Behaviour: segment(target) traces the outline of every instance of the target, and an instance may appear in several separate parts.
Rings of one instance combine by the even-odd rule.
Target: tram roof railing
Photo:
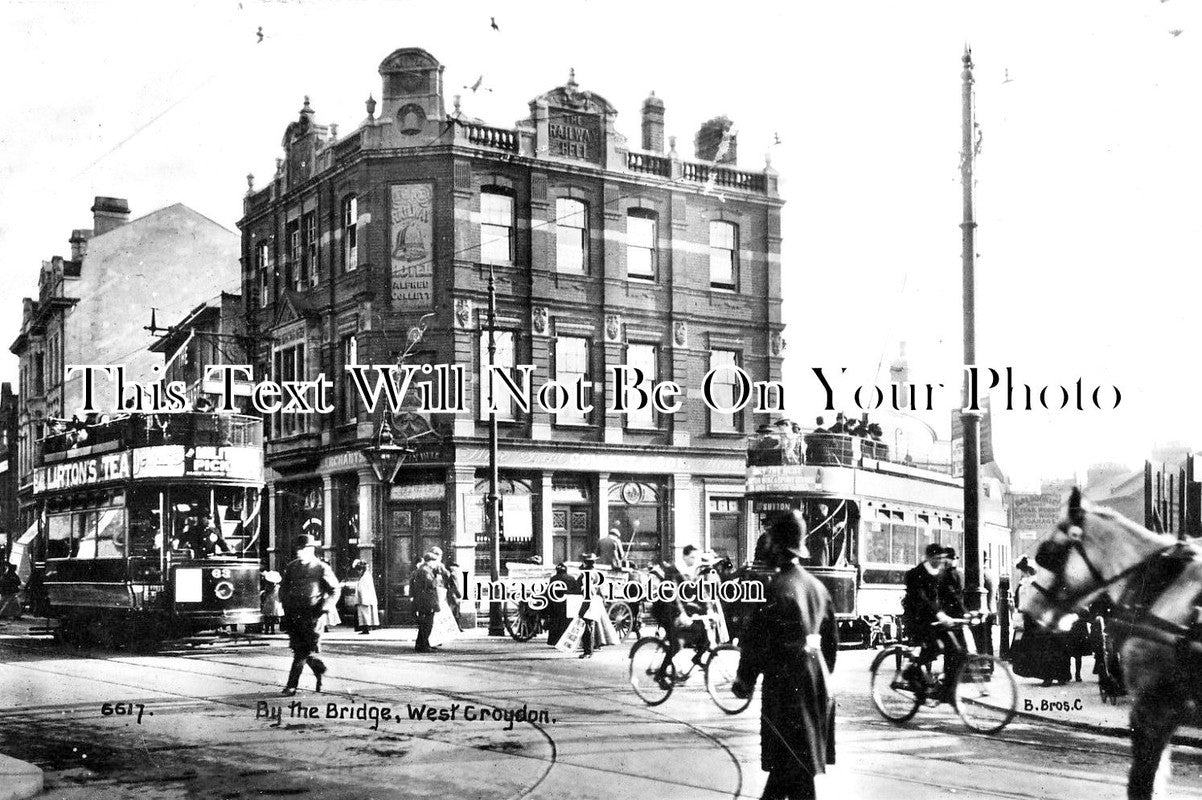
[[[900,457],[884,442],[873,438],[829,433],[779,433],[774,431],[747,436],[747,466],[783,466],[792,465],[837,466],[860,468],[865,467],[865,460],[890,463],[950,475],[952,471],[949,463],[914,460],[908,453]]]
[[[39,465],[67,459],[89,452],[102,452],[163,445],[244,447],[261,448],[263,444],[262,419],[254,416],[208,412],[181,412],[168,414],[133,414],[115,417],[91,424],[69,425],[66,430],[53,433],[41,440]]]

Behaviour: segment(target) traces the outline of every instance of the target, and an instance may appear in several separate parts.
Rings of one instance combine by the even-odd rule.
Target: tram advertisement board
[[[807,491],[848,492],[854,490],[849,473],[810,465],[786,465],[784,466],[748,466],[746,480],[746,492],[751,493],[783,493]]]
[[[130,476],[129,461],[126,453],[111,453],[94,457],[56,464],[50,466],[35,468],[33,477],[34,493],[67,489],[126,479]]]
[[[186,448],[182,445],[164,445],[151,447],[139,448],[132,453],[132,478],[209,477],[257,481],[262,477],[262,452],[249,448],[202,446]]]

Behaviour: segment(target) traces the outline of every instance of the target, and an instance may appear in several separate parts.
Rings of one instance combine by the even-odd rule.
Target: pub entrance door
[[[389,504],[390,537],[388,583],[386,594],[387,623],[391,625],[412,622],[412,612],[408,586],[411,574],[418,561],[434,546],[443,547],[445,557],[446,547],[443,541],[443,518],[444,508],[442,502],[404,502]]]

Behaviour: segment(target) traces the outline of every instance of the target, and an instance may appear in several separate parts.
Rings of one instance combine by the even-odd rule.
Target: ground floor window
[[[711,497],[709,501],[709,515],[710,549],[721,558],[730,560],[732,564],[739,565],[746,559],[746,549],[744,541],[744,527],[743,502],[741,498],[731,498]]]
[[[664,560],[665,525],[665,515],[663,506],[666,495],[666,484],[660,480],[639,478],[611,479],[608,501],[609,505],[609,527],[617,529],[626,547],[627,557],[638,569]]]

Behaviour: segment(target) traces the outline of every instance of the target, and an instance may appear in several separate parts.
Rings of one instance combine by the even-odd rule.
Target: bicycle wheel
[[[631,650],[629,666],[629,679],[632,687],[639,698],[649,706],[658,705],[666,701],[672,692],[676,678],[676,669],[669,656],[667,644],[658,638],[646,638],[639,641]]]
[[[981,733],[996,733],[1006,726],[1015,715],[1018,698],[1017,682],[1006,664],[993,656],[977,654],[968,656],[958,671],[954,696],[957,713],[968,727]]]
[[[502,606],[504,626],[513,639],[520,642],[530,641],[539,631],[539,621],[538,612],[533,610],[525,603],[506,600]]]
[[[916,714],[925,697],[925,690],[917,680],[921,669],[914,660],[909,647],[902,645],[894,645],[880,652],[871,665],[871,697],[879,713],[888,720],[895,723],[905,723]]]
[[[724,712],[731,715],[740,713],[750,705],[751,698],[739,698],[733,692],[733,686],[737,677],[737,672],[740,656],[739,648],[731,644],[723,644],[712,650],[704,668],[706,690],[715,704]]]

